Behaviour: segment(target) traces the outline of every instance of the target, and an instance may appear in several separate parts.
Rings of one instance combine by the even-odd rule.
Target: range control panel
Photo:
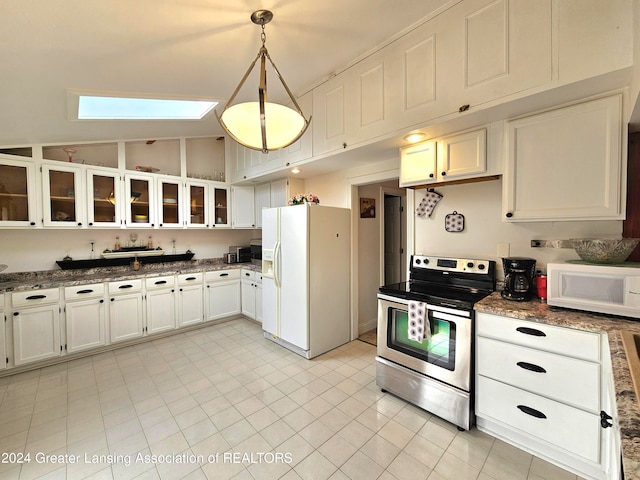
[[[412,269],[436,270],[445,271],[476,274],[487,274],[489,270],[490,261],[486,260],[461,258],[455,258],[437,257],[421,255],[414,255],[412,258]]]

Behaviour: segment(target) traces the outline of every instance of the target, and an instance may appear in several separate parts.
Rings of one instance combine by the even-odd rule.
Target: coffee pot
[[[504,284],[504,288],[501,292],[501,296],[506,299],[516,301],[527,301],[531,300],[534,290],[534,283],[536,260],[531,258],[521,257],[508,257],[502,259],[505,276]]]

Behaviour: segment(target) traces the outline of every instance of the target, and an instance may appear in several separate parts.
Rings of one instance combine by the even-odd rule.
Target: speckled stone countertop
[[[115,281],[152,276],[212,271],[217,270],[245,268],[257,271],[261,270],[260,262],[227,264],[220,259],[206,259],[174,262],[168,263],[142,264],[140,270],[134,271],[130,266],[105,267],[88,269],[66,270],[53,270],[0,274],[0,293],[72,286],[109,281]]]
[[[537,300],[526,302],[516,302],[504,300],[497,291],[474,305],[476,311],[483,312],[536,322],[587,331],[607,334],[611,356],[614,378],[618,416],[620,426],[623,466],[626,480],[640,480],[640,410],[621,338],[620,331],[625,330],[640,333],[640,321],[628,320],[618,317],[594,314],[550,306]]]

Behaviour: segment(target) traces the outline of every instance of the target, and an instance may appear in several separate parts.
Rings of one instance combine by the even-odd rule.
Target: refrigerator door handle
[[[280,269],[281,261],[280,263],[281,246],[281,242],[276,242],[274,253],[273,264],[274,279],[276,287],[280,288],[281,284],[280,279]]]

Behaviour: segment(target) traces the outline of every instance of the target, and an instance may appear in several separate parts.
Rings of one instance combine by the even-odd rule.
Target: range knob
[[[478,268],[479,270],[483,270],[485,269],[485,265],[484,264],[480,264],[479,266],[478,264]]]
[[[416,258],[415,260],[415,264],[418,265],[419,265],[423,262],[422,261],[420,258]]]
[[[467,264],[467,268],[472,268],[474,267],[474,263],[472,262],[468,262]]]

